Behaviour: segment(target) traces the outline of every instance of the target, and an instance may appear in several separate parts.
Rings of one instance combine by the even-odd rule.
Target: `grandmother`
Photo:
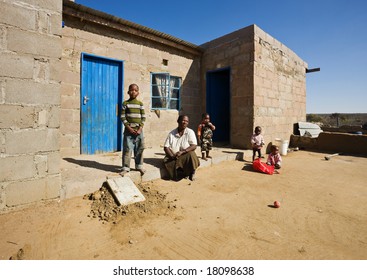
[[[189,121],[189,117],[186,115],[180,115],[177,121],[178,127],[171,131],[168,135],[164,144],[164,151],[165,153],[164,164],[168,172],[170,179],[176,181],[186,177],[193,181],[195,178],[195,170],[199,167],[200,163],[198,158],[195,152],[197,145],[197,141],[195,133],[192,129],[188,128]]]

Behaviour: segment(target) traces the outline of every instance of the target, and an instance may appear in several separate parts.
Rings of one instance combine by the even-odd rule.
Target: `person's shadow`
[[[253,165],[251,161],[244,160],[245,164],[242,169],[242,170],[252,172],[258,172],[253,169]]]
[[[111,165],[105,164],[90,160],[80,160],[72,158],[63,158],[63,160],[64,160],[71,163],[79,165],[84,167],[97,169],[109,172],[119,172],[121,168],[121,166]]]
[[[153,166],[157,168],[162,168],[164,167],[163,163],[163,159],[165,155],[164,153],[155,153],[155,155],[163,156],[160,158],[144,158],[144,164],[148,164]]]

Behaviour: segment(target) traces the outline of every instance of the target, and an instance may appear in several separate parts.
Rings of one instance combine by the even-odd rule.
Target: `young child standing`
[[[199,144],[200,144],[201,149],[202,157],[203,160],[207,160],[207,158],[211,158],[211,156],[209,156],[209,153],[212,148],[213,144],[212,138],[215,127],[210,121],[210,117],[208,113],[204,113],[203,115],[202,113],[202,120],[198,127],[197,135]]]
[[[262,133],[262,128],[259,126],[258,125],[255,129],[254,133],[251,137],[251,142],[253,150],[253,153],[252,162],[253,160],[254,162],[256,153],[258,153],[258,157],[261,158],[261,148],[265,145],[263,135],[262,137],[261,131]]]
[[[132,151],[134,151],[135,167],[142,175],[146,172],[143,168],[143,153],[145,146],[144,141],[143,128],[146,117],[145,116],[145,112],[143,104],[141,101],[137,100],[137,96],[139,95],[139,87],[135,84],[130,84],[128,91],[129,99],[124,101],[122,105],[121,120],[125,126],[123,141],[122,169],[121,175],[123,176],[130,171],[130,163]]]
[[[272,145],[270,149],[270,153],[267,160],[267,164],[275,167],[275,169],[279,169],[281,168],[282,160],[281,156],[279,152],[279,147],[275,145]]]

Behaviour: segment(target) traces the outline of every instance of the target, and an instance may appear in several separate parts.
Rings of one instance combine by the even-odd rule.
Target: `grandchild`
[[[281,156],[279,152],[279,147],[275,145],[272,145],[270,149],[270,153],[267,160],[267,164],[275,167],[275,169],[279,169],[281,168],[282,160]]]
[[[260,126],[257,126],[255,129],[254,133],[251,137],[251,141],[253,152],[252,162],[253,160],[254,162],[255,158],[256,152],[258,153],[258,157],[261,158],[261,148],[265,145],[263,136],[261,135],[262,130]]]
[[[122,172],[119,174],[123,176],[130,171],[130,163],[132,151],[134,151],[135,167],[142,175],[146,172],[143,168],[143,152],[145,147],[144,140],[143,129],[144,123],[146,118],[143,103],[136,98],[139,94],[139,87],[135,84],[131,84],[128,91],[129,99],[124,101],[122,105],[121,119],[125,127],[123,141],[122,171]]]
[[[209,153],[212,148],[213,144],[212,138],[215,127],[210,121],[210,117],[208,113],[203,113],[202,116],[202,120],[198,127],[197,135],[199,144],[200,144],[201,148],[202,158],[203,160],[207,160],[207,158],[211,158],[211,156],[209,156]]]

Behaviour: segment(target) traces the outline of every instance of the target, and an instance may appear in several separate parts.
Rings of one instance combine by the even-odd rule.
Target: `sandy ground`
[[[63,201],[37,205],[27,209],[0,215],[0,259],[50,259],[55,260],[100,259],[169,259],[191,260],[240,259],[266,260],[341,259],[367,259],[367,159],[362,157],[339,156],[325,162],[323,154],[304,151],[289,153],[284,159],[284,165],[280,174],[268,175],[254,172],[249,161],[231,161],[198,170],[196,181],[182,180],[178,183],[158,179],[138,186],[147,199],[144,203],[135,204],[123,209],[103,206],[109,193],[102,190],[92,194]],[[281,208],[271,207],[275,199],[281,202]]]

